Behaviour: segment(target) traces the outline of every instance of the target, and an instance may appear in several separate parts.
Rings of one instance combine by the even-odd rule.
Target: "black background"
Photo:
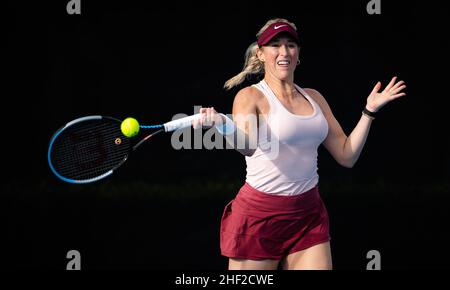
[[[214,1],[206,2],[82,1],[82,15],[67,15],[65,1],[21,1],[6,5],[7,21],[4,88],[2,96],[3,126],[3,165],[1,198],[2,238],[7,245],[1,248],[4,266],[11,268],[65,269],[67,250],[76,249],[81,252],[83,269],[227,269],[227,260],[219,252],[219,223],[223,207],[237,193],[245,178],[245,161],[239,153],[231,150],[174,150],[170,145],[170,134],[160,136],[137,152],[113,177],[94,185],[78,186],[63,184],[52,175],[46,161],[47,146],[52,133],[68,121],[82,116],[94,114],[113,116],[120,119],[130,116],[149,124],[166,122],[178,113],[193,114],[195,106],[214,106],[219,112],[230,113],[234,95],[241,88],[258,80],[252,79],[228,92],[222,89],[224,82],[241,70],[246,49],[265,22],[274,17],[286,18],[297,25],[302,43],[301,64],[296,71],[295,80],[300,86],[315,88],[324,95],[345,132],[349,135],[359,119],[367,97],[378,80],[385,86],[392,76],[396,75],[407,83],[407,96],[386,105],[373,123],[366,145],[356,165],[351,169],[340,167],[323,147],[319,147],[319,171],[322,196],[330,212],[333,258],[335,269],[366,269],[366,253],[372,249],[380,250],[383,269],[448,268],[448,219],[450,161],[446,110],[448,45],[447,14],[441,1],[382,1],[382,15],[368,15],[365,1]]]

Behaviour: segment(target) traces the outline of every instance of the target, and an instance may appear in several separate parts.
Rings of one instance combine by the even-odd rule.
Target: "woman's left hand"
[[[401,92],[406,86],[403,81],[395,82],[397,78],[395,75],[386,87],[382,92],[378,92],[381,87],[381,82],[378,82],[367,99],[367,103],[366,107],[369,111],[376,112],[389,102],[403,96],[407,93]]]

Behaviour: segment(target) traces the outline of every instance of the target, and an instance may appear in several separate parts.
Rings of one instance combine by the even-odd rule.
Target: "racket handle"
[[[163,124],[165,131],[165,132],[169,132],[188,127],[192,126],[192,123],[196,118],[200,118],[201,113],[198,113],[193,115],[175,120],[173,120],[164,124]]]

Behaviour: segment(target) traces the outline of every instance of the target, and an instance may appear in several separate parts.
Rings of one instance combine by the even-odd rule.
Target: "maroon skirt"
[[[293,196],[280,196],[259,191],[245,183],[235,198],[225,208],[221,219],[220,246],[222,255],[230,258],[255,260],[270,259],[278,260],[290,254],[330,240],[329,229],[329,220],[327,211],[319,194],[318,185],[311,189],[301,194]]]

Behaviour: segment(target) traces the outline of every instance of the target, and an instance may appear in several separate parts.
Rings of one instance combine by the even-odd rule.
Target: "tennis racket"
[[[94,115],[76,119],[66,124],[54,133],[50,141],[48,151],[48,163],[52,172],[61,180],[69,183],[80,184],[91,183],[100,180],[109,176],[127,160],[131,152],[135,150],[142,144],[157,134],[164,132],[169,132],[185,128],[191,126],[194,119],[200,117],[200,113],[175,120],[159,125],[140,125],[140,132],[147,132],[142,139],[138,140],[136,137],[130,138],[126,137],[122,132],[120,128],[122,121],[111,117]]]

